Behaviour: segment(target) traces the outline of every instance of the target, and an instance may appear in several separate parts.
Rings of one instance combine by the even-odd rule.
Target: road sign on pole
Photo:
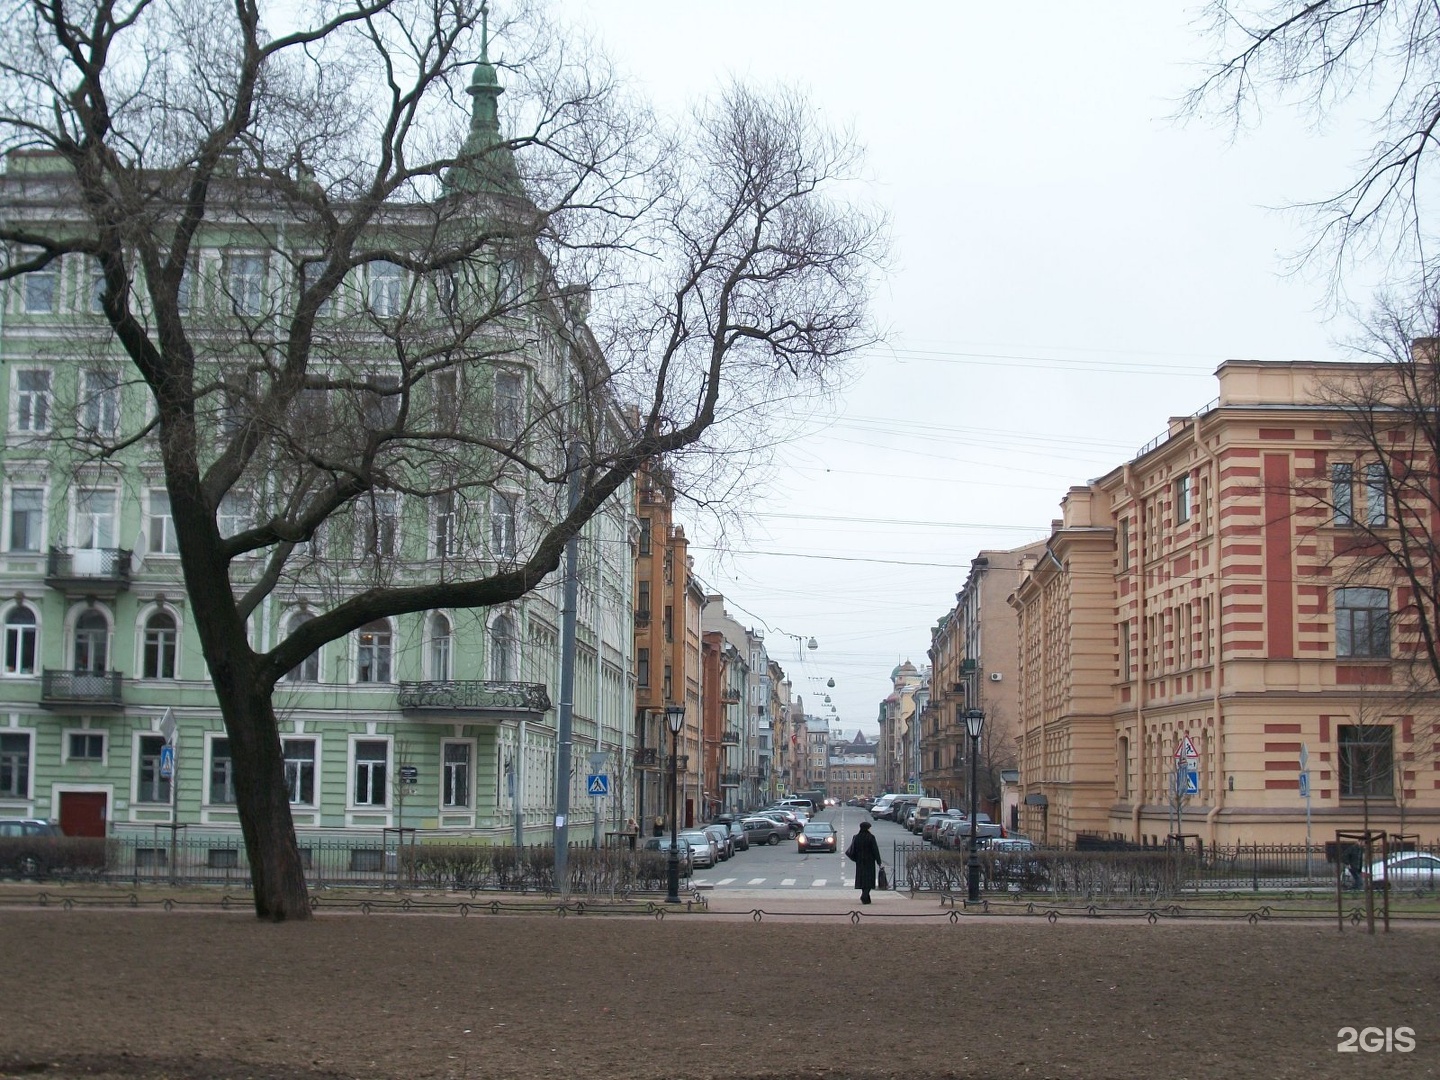
[[[1310,796],[1310,785],[1308,772],[1303,771],[1298,774],[1300,796],[1308,800]]]
[[[160,748],[159,770],[162,779],[171,779],[174,774],[175,751],[173,746],[167,743]]]
[[[587,779],[587,792],[590,796],[599,797],[608,796],[608,774],[590,774]]]
[[[1187,759],[1198,760],[1199,756],[1198,752],[1193,742],[1187,734],[1182,740],[1175,752],[1175,756],[1177,760]]]

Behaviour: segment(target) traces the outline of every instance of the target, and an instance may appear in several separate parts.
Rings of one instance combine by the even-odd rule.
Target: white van
[[[925,820],[933,813],[944,813],[945,805],[943,799],[936,797],[921,797],[916,804],[916,812],[912,830],[918,834],[923,828]]]

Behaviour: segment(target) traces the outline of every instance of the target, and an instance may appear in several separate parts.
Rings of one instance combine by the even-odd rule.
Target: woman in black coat
[[[877,868],[882,864],[878,843],[871,831],[870,822],[862,821],[856,834],[847,849],[846,854],[856,865],[855,885],[861,892],[861,904],[868,904],[872,902],[870,893],[876,886]]]

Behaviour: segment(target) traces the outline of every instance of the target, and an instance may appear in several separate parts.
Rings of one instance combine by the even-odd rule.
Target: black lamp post
[[[671,735],[670,776],[670,845],[668,859],[668,882],[667,903],[679,904],[679,869],[677,819],[678,790],[677,765],[678,735],[684,724],[685,708],[684,704],[671,704],[666,707],[666,717]]]
[[[970,828],[969,851],[967,867],[968,882],[967,903],[979,902],[979,865],[977,841],[978,749],[984,722],[984,712],[978,709],[970,709],[965,714],[965,727],[971,741],[970,816]]]

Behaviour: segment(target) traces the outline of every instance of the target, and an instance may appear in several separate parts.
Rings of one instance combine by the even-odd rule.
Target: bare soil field
[[[1200,924],[974,919],[935,923],[722,921],[673,915],[666,919],[539,915],[324,914],[305,924],[263,925],[247,915],[52,909],[0,911],[0,956],[8,973],[0,1011],[0,1077],[193,1080],[377,1078],[641,1080],[803,1080],[989,1078],[1440,1076],[1440,934],[1432,927],[1405,927],[1374,937],[1332,925]],[[1341,1028],[1413,1028],[1414,1051],[1337,1052]]]

